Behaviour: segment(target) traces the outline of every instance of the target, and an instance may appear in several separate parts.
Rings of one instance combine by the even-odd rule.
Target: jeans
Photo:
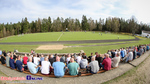
[[[128,62],[129,61],[129,57],[127,57],[125,62]]]
[[[102,67],[103,70],[104,68],[104,64],[103,66],[101,62],[100,64],[100,69]]]
[[[36,69],[36,73],[39,71],[40,67],[37,67]]]

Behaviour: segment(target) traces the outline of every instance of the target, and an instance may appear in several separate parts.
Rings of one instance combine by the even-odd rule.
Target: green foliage
[[[99,18],[99,21],[91,19],[93,18],[88,18],[84,15],[83,14],[82,19],[81,23],[79,19],[74,19],[70,17],[65,19],[61,17],[57,17],[57,19],[53,19],[53,21],[51,21],[51,17],[46,18],[42,19],[38,18],[38,20],[33,21],[29,23],[27,17],[23,18],[21,22],[16,23],[12,24],[12,22],[5,24],[0,24],[0,38],[8,36],[21,34],[24,33],[30,33],[47,32],[53,32],[57,31],[57,32],[61,31],[65,31],[65,30],[67,27],[69,31],[82,31],[80,30],[87,31],[102,31],[119,32],[125,32],[135,34],[140,34],[142,30],[150,31],[150,26],[142,23],[138,24],[136,18],[134,16],[130,17],[132,18],[127,20],[120,18],[114,17],[110,17],[106,18],[105,22],[104,23],[104,19]]]

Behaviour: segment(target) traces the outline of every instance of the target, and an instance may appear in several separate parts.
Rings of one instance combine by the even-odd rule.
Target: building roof
[[[141,31],[144,33],[150,34],[150,31]]]

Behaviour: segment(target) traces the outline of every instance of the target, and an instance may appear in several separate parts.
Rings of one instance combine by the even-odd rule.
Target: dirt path
[[[150,71],[149,73],[150,69],[150,66],[149,68],[150,64],[150,60],[149,62],[150,58],[150,55],[143,63],[138,66],[138,68],[135,68],[131,70],[124,76],[123,76],[120,78],[113,80],[110,82],[108,83],[111,84],[150,84]]]
[[[124,39],[118,40],[120,39],[112,40],[90,40],[76,41],[58,41],[44,42],[18,42],[4,43],[0,43],[0,44],[4,44],[17,45],[38,45],[36,44],[41,45],[45,44],[43,45],[48,44],[77,44],[90,43],[99,43],[112,42],[119,42],[132,41],[136,41],[141,40],[139,38],[135,37],[135,39]]]

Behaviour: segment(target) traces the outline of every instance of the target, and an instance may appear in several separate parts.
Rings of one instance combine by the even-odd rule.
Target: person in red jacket
[[[105,59],[103,60],[102,65],[104,66],[104,70],[108,71],[109,70],[111,69],[111,59],[110,59],[108,54],[105,54]]]
[[[26,65],[27,65],[27,62],[28,58],[26,54],[25,55],[23,58],[23,64]]]

